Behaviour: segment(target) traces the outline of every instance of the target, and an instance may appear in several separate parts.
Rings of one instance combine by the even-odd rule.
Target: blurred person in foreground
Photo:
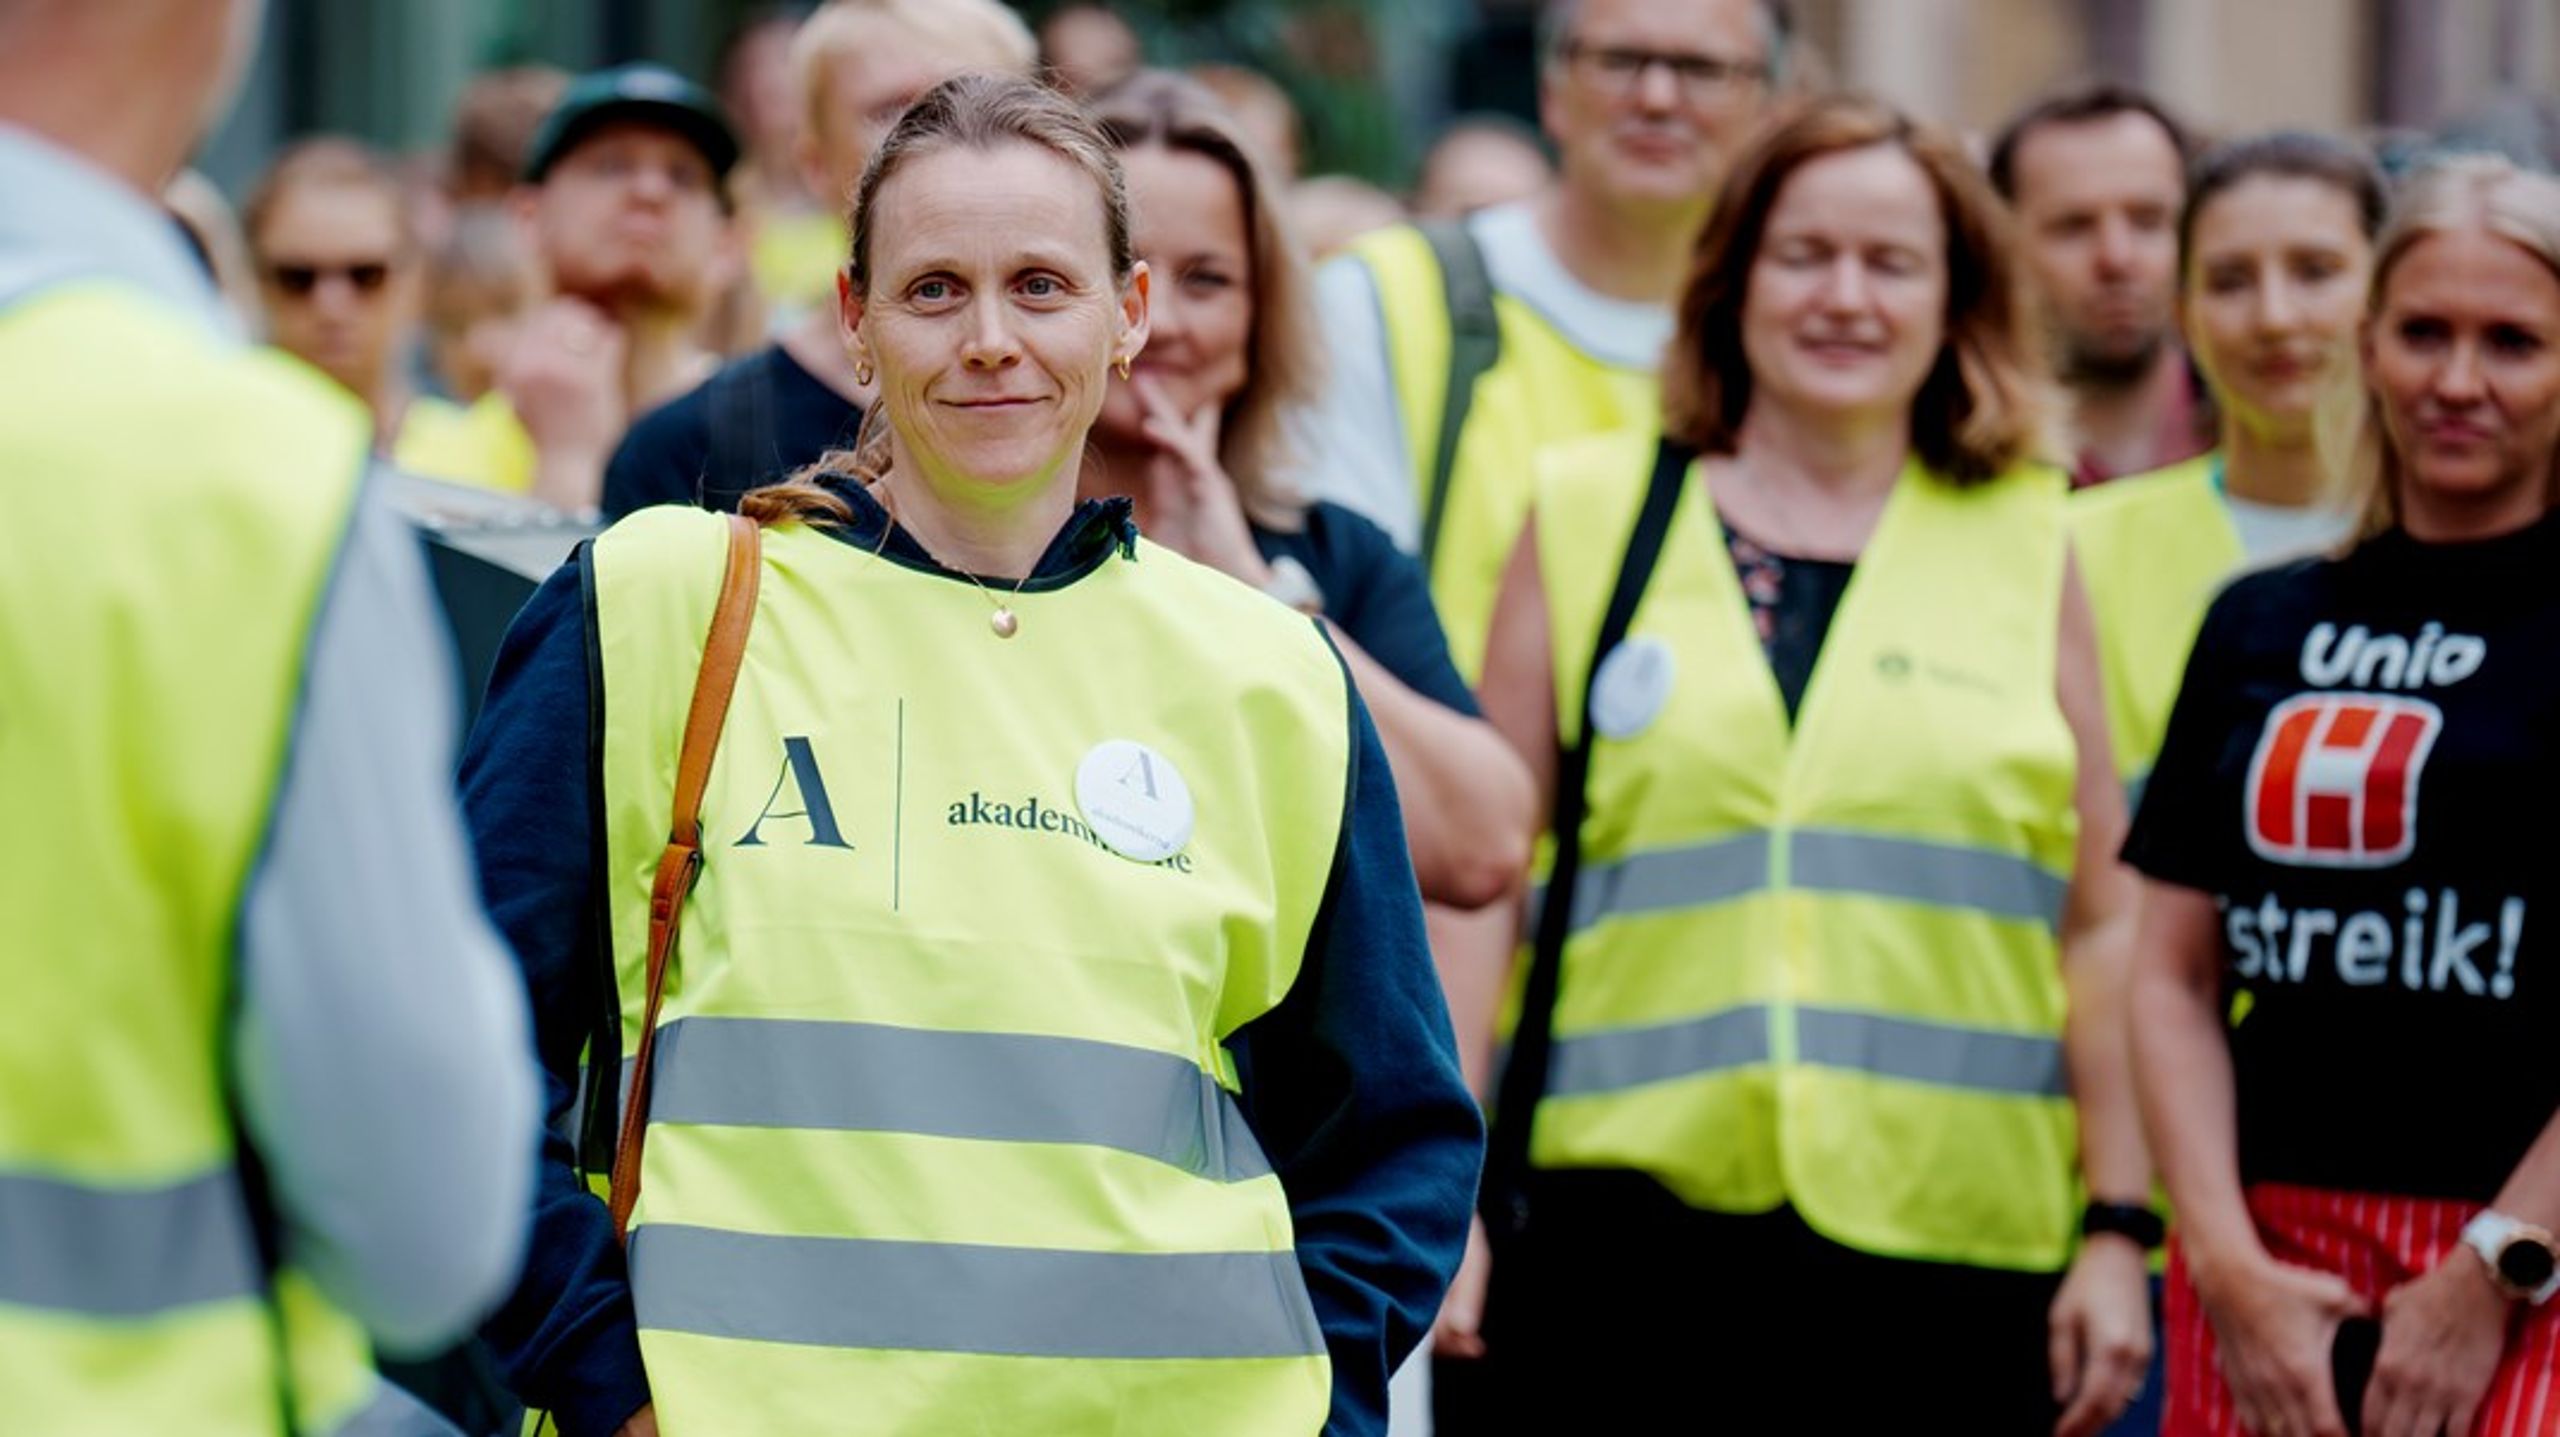
[[[474,893],[450,792],[449,665],[413,536],[373,497],[364,407],[295,360],[245,347],[154,198],[226,106],[260,25],[260,5],[199,0],[0,0],[0,366],[12,399],[0,416],[0,784],[17,819],[0,845],[0,894],[16,930],[0,978],[0,1399],[11,1434],[364,1432],[441,1430],[371,1372],[367,1337],[388,1352],[433,1350],[501,1296],[522,1251],[536,1117],[522,993]]]
[[[2546,922],[2555,897],[2551,845],[2529,822],[2560,798],[2560,588],[2560,181],[2479,156],[2441,162],[2407,179],[2379,239],[2359,340],[2366,398],[2349,480],[2361,508],[2357,541],[2344,552],[2243,577],[2207,613],[2126,853],[2145,876],[2133,1028],[2144,1108],[2178,1217],[2168,1296],[2170,1437],[2270,1434],[2487,1437],[2560,1431],[2560,1073],[2549,1048],[2560,1010]]]
[[[1459,220],[1482,209],[1529,199],[1553,184],[1555,170],[1533,133],[1506,115],[1463,116],[1445,129],[1424,157],[1413,200],[1415,216],[1424,220]]]
[[[1318,391],[1324,367],[1307,270],[1273,207],[1272,189],[1242,129],[1203,87],[1166,71],[1143,71],[1093,102],[1096,116],[1127,172],[1136,250],[1151,272],[1149,343],[1127,379],[1111,384],[1094,430],[1082,493],[1125,497],[1148,537],[1325,621],[1378,725],[1392,765],[1423,897],[1471,909],[1502,897],[1528,863],[1533,799],[1525,771],[1481,717],[1451,662],[1418,567],[1372,524],[1350,510],[1299,494],[1291,478],[1291,420]]]
[[[2204,453],[2215,442],[2213,423],[2177,336],[2178,227],[2190,144],[2184,128],[2156,98],[2106,82],[2042,98],[2012,119],[1993,140],[1987,167],[1992,184],[2013,207],[2053,333],[2059,375],[2073,402],[2072,420],[2081,446],[2072,477],[2077,488],[2168,466]]]
[[[1041,73],[1068,95],[1087,100],[1112,88],[1136,72],[1144,62],[1142,45],[1136,32],[1111,4],[1098,0],[1068,0],[1050,11],[1040,24],[1037,37]]]
[[[574,79],[530,143],[523,179],[509,203],[546,275],[550,297],[526,315],[494,380],[512,425],[490,425],[479,448],[417,466],[433,476],[531,496],[573,517],[592,513],[600,502],[604,469],[633,417],[697,385],[718,366],[703,340],[705,321],[743,262],[725,181],[739,153],[734,135],[709,95],[691,82],[655,66],[629,65]]]
[[[1393,227],[1369,236],[1321,271],[1319,299],[1335,370],[1307,469],[1323,494],[1367,514],[1423,560],[1462,674],[1477,673],[1497,579],[1527,507],[1527,455],[1557,439],[1649,421],[1656,408],[1655,368],[1671,330],[1670,307],[1693,239],[1733,156],[1758,128],[1783,82],[1792,18],[1784,0],[1549,0],[1540,19],[1540,115],[1563,158],[1556,184],[1527,202],[1481,211],[1458,227]]]
[[[2006,212],[1953,139],[1868,100],[1815,100],[1746,155],[1700,241],[1665,367],[1663,428],[1587,437],[1541,453],[1534,517],[1507,569],[1483,691],[1486,711],[1554,793],[1555,861],[1541,897],[1486,1181],[1495,1260],[1482,1338],[1506,1412],[1533,1430],[1616,1430],[1721,1397],[1781,1430],[1876,1432],[1924,1422],[1982,1437],[2094,1434],[2132,1401],[2151,1346],[2140,1205],[2151,1187],[2126,1056],[2122,1002],[2134,885],[2115,855],[2124,813],[2108,749],[2094,633],[2067,542],[2051,393]]]
[[[2158,750],[2194,635],[2213,596],[2235,574],[2329,549],[2350,536],[2355,517],[2342,499],[2335,459],[2321,451],[2320,421],[2357,392],[2356,346],[2386,191],[2372,158],[2346,141],[2301,132],[2278,132],[2219,145],[2197,161],[2179,224],[2179,327],[2220,419],[2221,441],[2211,453],[2164,470],[2079,491],[2071,507],[2073,536],[2101,637],[2112,745],[2129,793],[2136,796]]]
[[[728,364],[705,382],[640,418],[613,453],[604,484],[603,513],[611,519],[657,503],[689,503],[733,511],[745,492],[795,471],[830,449],[850,446],[868,396],[849,356],[833,303],[812,310],[771,344]],[[882,138],[913,99],[950,76],[972,71],[1028,75],[1035,59],[1030,31],[1000,0],[828,0],[795,34],[791,58],[806,111],[801,157],[811,189],[837,198],[839,214]]]
[[[565,1432],[1339,1434],[1382,1433],[1388,1368],[1417,1342],[1459,1253],[1481,1138],[1430,969],[1386,758],[1341,660],[1311,620],[1137,535],[1125,500],[1077,499],[1086,441],[1112,372],[1146,344],[1152,274],[1135,256],[1118,162],[1081,107],[1026,79],[970,74],[928,91],[886,136],[854,202],[843,319],[883,392],[857,451],[748,496],[741,517],[667,506],[630,517],[579,551],[520,616],[463,769],[484,878],[529,970],[555,1120],[570,1117],[587,1048],[591,1116],[609,1116],[619,1053],[638,1071],[608,1207],[581,1183],[565,1136],[546,1149],[535,1265],[488,1332],[523,1395],[555,1411]],[[709,614],[729,575],[759,580],[700,809],[705,845],[680,890],[659,884]],[[645,954],[654,893],[690,920],[663,990]]]

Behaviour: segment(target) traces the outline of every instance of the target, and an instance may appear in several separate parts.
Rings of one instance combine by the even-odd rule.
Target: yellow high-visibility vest
[[[13,809],[0,890],[18,933],[0,956],[0,1075],[0,1427],[13,1434],[328,1432],[358,1417],[379,1391],[362,1333],[298,1277],[266,1271],[244,1188],[225,1078],[241,905],[272,816],[312,628],[366,464],[369,419],[353,400],[295,362],[226,347],[122,285],[76,280],[0,305],[0,383],[11,397],[0,430],[0,474],[12,481],[0,541],[0,787]]]
[[[1620,644],[1591,653],[1628,550],[1656,440],[1639,433],[1589,438],[1542,455],[1535,532],[1551,622],[1560,741],[1569,748],[1593,729],[1575,881],[1541,902],[1568,905],[1548,1080],[1530,1138],[1536,1167],[1639,1169],[1699,1209],[1755,1213],[1787,1203],[1832,1240],[1880,1255],[2025,1270],[2059,1269],[2077,1231],[2076,1124],[2065,1090],[2058,935],[2076,844],[2075,747],[2055,692],[2064,552],[2062,476],[2030,469],[1962,488],[1913,463],[1899,479],[1832,623],[1794,724],[1788,723],[1704,481],[1685,470],[1660,552]]]
[[[1011,598],[1021,631],[996,639],[986,597],[958,576],[921,572],[826,532],[793,525],[767,531],[755,623],[701,809],[705,856],[666,989],[629,1265],[643,1352],[660,1422],[669,1432],[1314,1434],[1330,1410],[1330,1364],[1296,1260],[1287,1197],[1243,1117],[1228,1037],[1279,1003],[1295,982],[1333,866],[1348,801],[1350,695],[1340,661],[1310,623],[1269,599],[1144,541],[1068,582],[1036,582]],[[671,814],[673,767],[726,550],[720,517],[671,507],[634,514],[594,543],[592,569],[603,690],[607,879],[626,1055],[640,1036],[648,899]]]
[[[1575,345],[1544,316],[1516,297],[1497,292],[1492,299],[1500,336],[1499,358],[1479,377],[1443,496],[1431,493],[1450,372],[1452,326],[1439,265],[1420,230],[1398,225],[1363,237],[1349,249],[1368,267],[1376,294],[1427,538],[1423,557],[1453,661],[1470,684],[1480,676],[1500,574],[1528,516],[1533,488],[1532,456],[1549,444],[1587,434],[1659,424],[1659,384],[1656,372],[1603,362]]]
[[[2146,475],[2125,478],[2078,492],[2067,507],[2070,533],[2097,629],[2111,741],[2119,775],[2136,795],[2157,756],[2196,634],[2214,595],[2247,560],[2219,481],[2219,456],[2210,454]]]

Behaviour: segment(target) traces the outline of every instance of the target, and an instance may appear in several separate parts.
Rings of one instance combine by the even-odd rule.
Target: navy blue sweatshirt
[[[1333,878],[1294,988],[1279,1005],[1231,1038],[1246,1116],[1282,1181],[1295,1225],[1297,1253],[1333,1364],[1333,1403],[1325,1434],[1384,1434],[1388,1376],[1426,1332],[1463,1250],[1483,1143],[1479,1114],[1461,1078],[1451,1031],[1428,953],[1390,770],[1370,720],[1353,695],[1353,779]],[[603,900],[598,678],[591,666],[587,553],[583,547],[526,605],[505,640],[462,766],[462,793],[488,907],[519,957],[530,992],[552,1131],[545,1144],[527,1269],[514,1294],[482,1332],[519,1397],[554,1414],[565,1437],[606,1437],[649,1399],[627,1277],[605,1205],[583,1185],[569,1128],[578,1096],[580,1049],[612,1003]],[[1081,503],[1034,571],[1042,577],[1086,571],[1124,548],[1130,528],[1125,500]],[[846,490],[858,517],[840,536],[867,549],[880,542],[880,513],[859,490]],[[911,568],[945,574],[903,530],[892,530],[884,554]]]

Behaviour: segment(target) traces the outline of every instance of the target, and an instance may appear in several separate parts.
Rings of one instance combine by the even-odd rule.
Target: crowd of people
[[[2528,161],[2447,151],[2389,173],[2359,140],[2299,131],[2203,136],[2137,88],[2075,84],[1976,141],[1831,83],[1784,0],[1550,0],[1541,13],[1538,135],[1493,118],[1453,123],[1404,197],[1304,168],[1288,92],[1247,67],[1158,70],[1107,4],[1055,6],[1036,32],[999,0],[831,0],[747,24],[698,85],[656,65],[484,75],[428,167],[331,135],[286,147],[237,213],[179,172],[244,62],[256,0],[0,0],[0,481],[0,788],[27,801],[0,893],[31,927],[0,1010],[0,1428],[48,1433],[1470,1433],[1640,1430],[2560,1437],[2560,1009],[2528,911],[2555,868],[2529,817],[2560,796],[2560,178]],[[396,474],[497,494],[586,538],[522,605],[458,743],[446,646]]]

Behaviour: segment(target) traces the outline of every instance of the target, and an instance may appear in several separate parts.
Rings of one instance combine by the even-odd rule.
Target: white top
[[[1317,276],[1317,302],[1332,366],[1328,393],[1306,417],[1299,434],[1306,492],[1362,512],[1410,553],[1419,542],[1419,479],[1412,471],[1405,425],[1388,352],[1379,294],[1371,271],[1356,256],[1344,255],[1324,264]],[[1538,230],[1531,201],[1478,211],[1466,224],[1482,249],[1495,293],[1519,302],[1553,326],[1566,341],[1601,362],[1628,368],[1655,368],[1675,328],[1670,306],[1619,300],[1591,290],[1569,272]]]
[[[2240,498],[2226,493],[2223,497],[2246,556],[2245,567],[2255,570],[2333,550],[2345,541],[2354,528],[2355,516],[2331,505],[2283,506]]]

